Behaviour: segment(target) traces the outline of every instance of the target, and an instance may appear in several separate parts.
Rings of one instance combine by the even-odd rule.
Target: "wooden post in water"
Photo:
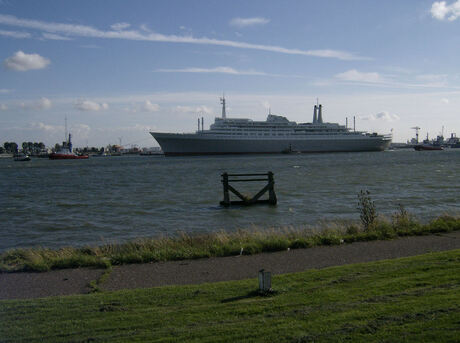
[[[276,195],[274,189],[274,177],[272,172],[270,171],[268,172],[269,192],[269,204],[274,205],[276,205],[277,201]]]
[[[271,205],[276,205],[277,201],[276,195],[274,189],[274,176],[272,172],[265,173],[261,174],[229,174],[226,172],[221,175],[222,178],[224,197],[223,201],[220,202],[220,204],[227,207],[233,204],[251,205],[257,203],[267,203]],[[231,185],[230,186],[230,182],[251,182],[254,181],[266,181],[267,183],[258,193],[251,198],[247,197],[242,194]],[[236,195],[241,200],[237,201],[231,201],[229,191]],[[268,190],[269,200],[259,200],[260,197],[267,192]],[[267,178],[253,178],[247,179],[240,177],[247,177],[250,176],[264,176]],[[230,180],[229,177],[235,177]]]
[[[222,180],[223,186],[224,200],[220,203],[225,206],[229,206],[230,205],[230,201],[228,183],[228,173],[226,172],[222,174]]]

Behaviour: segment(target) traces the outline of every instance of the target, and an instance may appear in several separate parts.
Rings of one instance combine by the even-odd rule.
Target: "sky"
[[[344,124],[356,116],[356,130],[393,134],[393,142],[404,142],[415,135],[412,127],[419,126],[421,135],[434,137],[442,132],[449,137],[452,131],[460,134],[460,1],[391,0],[271,1],[164,0],[151,1],[129,0],[29,1],[0,0],[0,144],[6,141],[41,141],[50,146],[65,139],[65,117],[75,146],[104,146],[121,142],[125,146],[159,146],[148,132],[194,132],[197,128],[197,118],[203,117],[206,129],[221,112],[219,98],[225,93],[228,117],[265,120],[269,110],[297,122],[311,122],[316,99],[323,105],[323,120]]]

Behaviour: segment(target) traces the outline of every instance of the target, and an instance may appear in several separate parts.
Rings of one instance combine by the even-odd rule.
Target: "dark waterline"
[[[360,153],[187,157],[140,156],[95,158],[87,160],[54,161],[38,159],[22,163],[0,159],[0,251],[10,248],[35,246],[56,247],[68,245],[96,245],[106,243],[121,242],[139,237],[173,234],[179,231],[192,232],[205,232],[246,228],[253,226],[270,227],[315,225],[320,221],[358,220],[357,195],[362,188],[370,191],[379,213],[391,215],[400,203],[422,220],[426,220],[446,212],[458,214],[460,209],[459,199],[460,189],[460,149],[420,153],[410,150]],[[246,207],[223,209],[218,204],[222,197],[220,174],[225,171],[234,173],[265,172],[274,171],[278,203],[277,207],[265,206]],[[245,194],[255,193],[260,185],[239,184]]]

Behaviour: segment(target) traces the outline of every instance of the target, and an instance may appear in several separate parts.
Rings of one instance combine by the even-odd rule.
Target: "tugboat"
[[[53,160],[72,159],[88,159],[88,155],[78,155],[72,152],[71,134],[69,132],[67,142],[63,142],[63,146],[62,147],[59,151],[52,153],[49,155],[49,159]]]
[[[428,133],[427,132],[427,137],[423,142],[423,144],[419,144],[413,147],[417,151],[428,151],[439,150],[443,150],[442,144],[444,140],[443,136],[437,136],[437,137],[436,141],[430,141],[428,137]]]

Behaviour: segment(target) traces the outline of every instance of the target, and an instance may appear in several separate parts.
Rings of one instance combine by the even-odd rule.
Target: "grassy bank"
[[[274,293],[269,296],[262,296],[256,293],[257,279],[240,281],[177,287],[167,287],[31,300],[0,301],[0,337],[2,342],[97,342],[102,341],[119,342],[142,341],[181,342],[336,342],[341,341],[364,342],[456,342],[459,336],[460,298],[460,249],[448,252],[434,253],[408,258],[345,266],[274,276],[272,282]]]
[[[401,212],[394,215],[391,220],[377,219],[370,225],[365,226],[361,224],[337,225],[333,228],[320,230],[288,228],[284,229],[263,229],[241,230],[233,233],[221,232],[198,235],[181,234],[173,237],[145,238],[122,244],[107,244],[102,246],[77,248],[69,247],[54,250],[43,248],[19,249],[10,250],[0,254],[0,271],[4,272],[17,271],[46,271],[52,269],[81,267],[86,266],[107,268],[113,265],[202,258],[207,257],[217,257],[244,254],[253,254],[325,245],[332,245],[363,241],[391,239],[403,236],[423,235],[460,230],[460,217],[444,216],[438,218],[427,223],[420,223],[405,212]]]

